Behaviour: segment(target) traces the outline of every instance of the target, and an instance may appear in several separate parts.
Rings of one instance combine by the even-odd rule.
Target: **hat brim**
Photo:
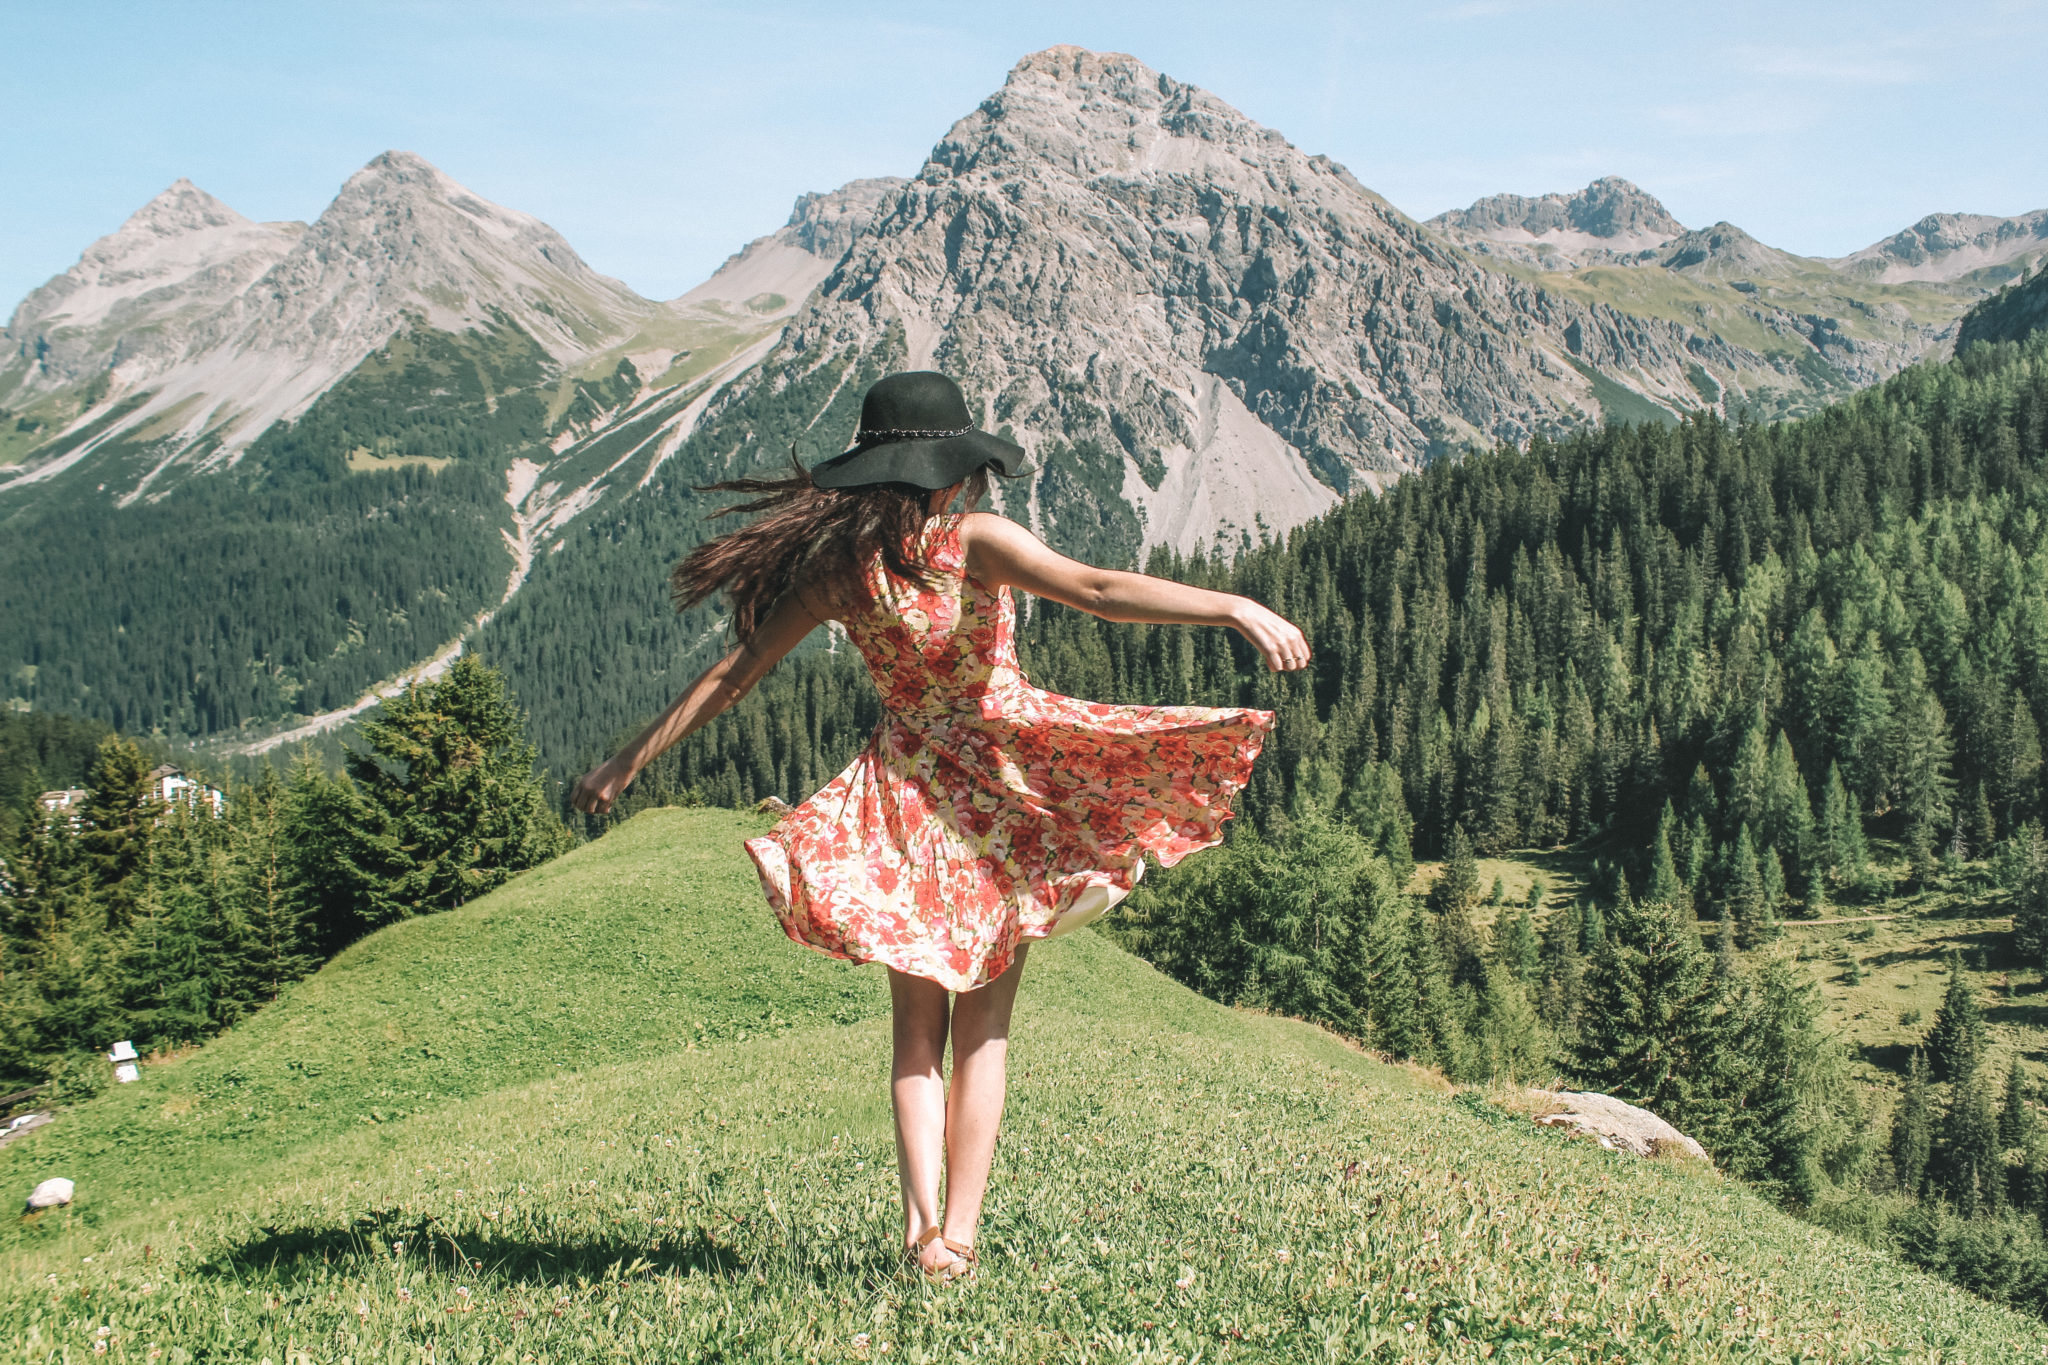
[[[902,483],[929,490],[940,490],[958,484],[984,465],[993,466],[1001,476],[1015,478],[1035,471],[1021,446],[983,431],[975,430],[955,436],[924,440],[906,440],[859,447],[820,463],[811,470],[812,483],[823,488],[846,488],[886,483]]]

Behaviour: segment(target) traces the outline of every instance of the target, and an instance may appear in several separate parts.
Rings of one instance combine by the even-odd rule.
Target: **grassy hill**
[[[23,1360],[137,1360],[403,1361],[1108,1359],[1991,1360],[2048,1352],[2048,1330],[1779,1213],[1741,1187],[1687,1163],[1631,1161],[1554,1136],[1305,1026],[1216,1007],[1090,934],[1035,949],[1013,1043],[1014,1089],[974,1285],[933,1292],[890,1254],[898,1216],[884,1079],[889,1041],[880,974],[808,956],[776,933],[734,841],[763,822],[726,812],[657,810],[466,909],[373,936],[235,1033],[0,1150],[0,1185],[67,1173],[80,1181],[74,1208],[15,1225],[0,1252],[0,1348]]]

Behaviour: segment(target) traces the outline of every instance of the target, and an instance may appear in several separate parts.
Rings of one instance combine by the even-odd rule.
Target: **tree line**
[[[107,1069],[90,1056],[127,1037],[145,1052],[199,1042],[258,1008],[355,938],[397,919],[459,906],[568,847],[574,839],[547,801],[517,709],[496,672],[464,656],[439,680],[411,688],[362,725],[365,748],[350,751],[340,775],[304,756],[283,775],[265,766],[249,782],[230,788],[221,815],[203,802],[159,801],[149,779],[153,761],[134,740],[113,733],[98,737],[80,779],[87,794],[81,807],[51,813],[37,807],[31,787],[72,776],[60,765],[80,762],[76,724],[10,723],[0,758],[30,749],[26,740],[55,733],[71,746],[45,744],[52,766],[22,766],[10,790],[0,880],[0,1085],[54,1081],[56,1099],[96,1086]]]

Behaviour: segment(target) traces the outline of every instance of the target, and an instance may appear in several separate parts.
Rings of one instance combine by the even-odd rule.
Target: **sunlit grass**
[[[1210,1005],[1088,933],[1035,949],[1013,1034],[1013,1093],[973,1283],[936,1291],[902,1268],[885,1078],[888,1040],[874,975],[786,950],[753,889],[723,871],[746,819],[719,812],[648,812],[598,844],[455,916],[380,936],[323,983],[324,1024],[250,1025],[235,1042],[253,1067],[267,1026],[336,1062],[380,1010],[401,1026],[436,972],[443,998],[490,1001],[430,1016],[467,1092],[380,1123],[286,1119],[297,1143],[251,1129],[212,1148],[213,1165],[150,1108],[124,1099],[69,1114],[45,1142],[0,1152],[17,1184],[61,1153],[94,1155],[76,1207],[23,1227],[0,1262],[0,1337],[20,1360],[523,1361],[626,1360],[1628,1360],[2038,1359],[2048,1332],[1779,1213],[1739,1186],[1684,1163],[1639,1163],[1537,1129],[1305,1026]],[[546,1051],[496,1050],[486,1022],[579,987],[596,997],[580,1059],[535,1071]],[[356,1085],[426,1086],[427,1060],[369,1034]],[[690,1018],[738,1021],[729,992],[736,974],[763,996],[787,989],[778,1024],[695,1034]],[[649,947],[648,906],[684,902],[668,930],[722,946],[686,969],[680,949]],[[632,952],[664,954],[669,995],[658,1002],[623,979]],[[153,1152],[189,1162],[191,1194],[151,1201]],[[204,1055],[150,1076],[160,1105],[171,1074],[218,1064]],[[129,1170],[85,1140],[91,1131],[135,1154]],[[583,958],[588,970],[569,983],[546,980]],[[286,1080],[263,1071],[274,1105]]]

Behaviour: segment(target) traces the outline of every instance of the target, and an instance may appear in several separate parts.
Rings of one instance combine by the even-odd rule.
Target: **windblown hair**
[[[711,517],[746,516],[747,523],[697,547],[671,572],[671,594],[679,613],[722,593],[729,599],[734,637],[749,640],[776,602],[798,586],[815,585],[841,609],[858,604],[844,599],[846,590],[858,592],[877,553],[891,573],[930,587],[930,569],[912,557],[927,515],[930,492],[909,484],[887,483],[844,489],[820,489],[792,454],[793,473],[782,478],[742,478],[702,486],[697,491],[748,494],[753,498],[718,510]],[[967,479],[955,504],[972,509],[988,491],[988,476],[985,467]]]

